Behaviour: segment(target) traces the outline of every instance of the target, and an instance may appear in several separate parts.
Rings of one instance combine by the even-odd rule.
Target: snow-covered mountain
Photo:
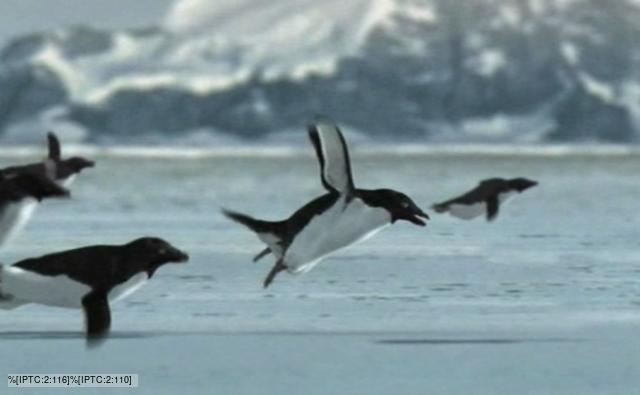
[[[329,115],[362,134],[382,139],[418,139],[426,141],[521,142],[552,141],[637,141],[640,128],[640,6],[636,0],[484,0],[464,1],[438,0],[243,0],[224,2],[212,0],[179,0],[160,26],[129,31],[105,31],[84,27],[36,33],[11,40],[0,52],[0,133],[5,141],[23,141],[42,134],[43,128],[53,128],[82,141],[132,141],[156,136],[188,140],[188,136],[224,133],[242,138],[262,138],[282,131],[299,130],[316,114]]]

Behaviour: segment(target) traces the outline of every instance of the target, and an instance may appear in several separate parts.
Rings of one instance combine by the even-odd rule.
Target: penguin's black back
[[[46,169],[44,163],[32,163],[34,164],[21,165],[8,167],[1,170],[0,169],[0,173],[5,176],[12,176],[23,173],[38,174],[36,175],[46,176]]]
[[[285,222],[286,226],[285,231],[285,237],[282,239],[287,242],[283,245],[287,247],[293,239],[315,216],[320,215],[326,211],[336,203],[341,196],[340,194],[334,192],[330,192],[314,199],[306,204],[291,215]],[[373,207],[378,207],[381,205],[375,202],[379,197],[377,191],[361,189],[354,189],[352,197],[361,199],[364,203]]]
[[[143,262],[137,261],[132,257],[126,255],[124,246],[112,246],[102,245],[86,247],[47,255],[36,258],[32,258],[17,262],[13,266],[47,276],[65,275],[74,280],[87,285],[94,289],[98,289],[107,291],[117,284],[127,281],[132,275],[145,270]]]
[[[330,208],[339,199],[340,195],[336,193],[328,193],[314,199],[303,206],[295,212],[285,221],[286,225],[285,232],[283,239],[283,244],[285,248],[290,244],[293,239],[312,219],[314,217],[321,214]]]
[[[47,170],[44,164],[40,162],[41,163],[35,163],[24,165],[8,167],[0,171],[3,174],[8,176],[18,174],[24,173],[28,173],[35,174],[43,176],[47,176]],[[64,179],[78,172],[73,169],[64,161],[56,162],[55,171],[55,177],[57,180]]]
[[[57,197],[68,196],[70,192],[47,177],[36,173],[19,173],[8,178],[0,174],[0,205],[19,201],[25,198],[30,197],[40,200],[51,197]]]
[[[452,204],[462,204],[471,205],[476,203],[485,201],[498,195],[498,194],[507,190],[509,185],[507,180],[499,178],[493,178],[482,181],[477,187],[466,193],[450,200],[438,204],[438,206],[446,206]]]

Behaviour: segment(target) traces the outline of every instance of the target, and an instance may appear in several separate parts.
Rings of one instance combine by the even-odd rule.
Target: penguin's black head
[[[374,205],[381,206],[391,213],[392,217],[392,222],[399,220],[405,220],[420,226],[425,226],[429,216],[421,209],[406,195],[400,192],[388,189],[380,189],[373,192],[375,196],[373,200]]]
[[[95,162],[81,157],[72,157],[62,161],[70,170],[72,174],[78,173],[82,171],[83,169],[93,167],[95,166]]]
[[[518,192],[522,192],[525,190],[537,185],[538,183],[535,181],[530,180],[525,178],[515,178],[510,180],[509,179],[509,184],[510,188],[517,190]]]
[[[129,243],[127,247],[134,256],[135,259],[148,265],[147,269],[151,275],[161,265],[169,263],[183,263],[188,261],[189,257],[186,253],[176,248],[162,239],[154,237],[143,237]]]
[[[6,181],[12,183],[19,192],[21,194],[25,194],[41,201],[46,198],[57,197],[67,197],[70,195],[69,191],[47,177],[36,173],[25,172],[6,179]]]

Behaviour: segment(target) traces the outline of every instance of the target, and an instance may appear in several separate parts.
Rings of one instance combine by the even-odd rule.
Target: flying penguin
[[[31,174],[40,177],[41,181],[43,177],[47,177],[64,187],[69,187],[75,178],[75,176],[85,168],[94,166],[94,162],[81,157],[73,157],[65,159],[61,158],[61,150],[59,141],[55,134],[49,132],[48,137],[48,147],[49,151],[48,158],[42,162],[9,167],[0,170],[0,176],[6,179],[24,174]],[[37,204],[36,200],[27,198],[19,201],[11,207],[11,210],[5,210],[0,213],[0,245],[5,243],[17,234],[26,224],[35,211]]]
[[[157,269],[164,264],[184,262],[188,261],[189,256],[162,239],[152,237],[143,237],[122,245],[97,245],[60,252],[20,261],[12,265],[0,265],[0,309],[10,310],[31,303],[60,307],[83,309],[86,320],[86,337],[89,346],[98,345],[108,336],[111,323],[110,303],[120,300],[134,292],[153,276]]]
[[[494,220],[497,216],[501,204],[511,197],[538,184],[537,182],[524,178],[505,179],[501,178],[492,178],[481,181],[478,186],[462,195],[441,203],[433,204],[434,211],[441,213],[447,212],[452,216],[466,220],[470,220],[483,215],[490,221]]]
[[[61,147],[57,136],[51,132],[47,134],[48,144],[48,158],[42,162],[9,167],[0,170],[0,174],[8,176],[14,174],[28,172],[33,173],[37,173],[48,176],[52,179],[68,188],[75,178],[83,169],[93,167],[96,163],[92,161],[78,156],[63,159],[61,155]]]
[[[292,274],[307,272],[329,254],[370,237],[383,228],[401,219],[424,227],[429,216],[419,208],[406,194],[390,189],[378,189],[372,190],[355,188],[353,180],[347,144],[340,129],[331,121],[323,120],[309,126],[308,133],[319,161],[321,181],[327,193],[309,202],[295,212],[287,219],[280,221],[263,221],[237,212],[222,210],[227,217],[253,230],[268,247],[253,259],[258,260],[270,253],[274,254],[276,262],[264,281],[264,288],[268,287],[279,272],[286,271]]]

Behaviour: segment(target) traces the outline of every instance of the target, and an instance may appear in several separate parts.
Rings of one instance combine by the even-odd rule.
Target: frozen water
[[[82,174],[73,186],[73,201],[44,202],[25,231],[3,250],[2,262],[10,263],[23,258],[89,244],[122,243],[143,235],[157,235],[190,252],[190,264],[164,267],[138,292],[113,307],[113,336],[98,350],[84,350],[82,314],[76,311],[34,306],[0,312],[0,369],[8,373],[123,372],[140,373],[140,394],[260,393],[369,394],[630,394],[640,386],[636,371],[640,353],[637,331],[640,326],[640,217],[638,213],[640,190],[640,157],[637,153],[546,155],[459,151],[358,151],[352,157],[355,182],[360,187],[389,187],[405,192],[433,217],[426,229],[400,222],[364,242],[332,256],[303,276],[280,275],[267,291],[260,286],[272,263],[271,257],[253,265],[251,258],[263,247],[253,234],[219,215],[222,206],[267,219],[280,219],[322,192],[316,163],[309,148],[293,155],[161,155],[134,156],[96,153],[97,167]],[[429,205],[468,190],[482,178],[523,176],[539,181],[540,185],[512,199],[494,223],[462,221],[430,211]],[[2,157],[2,164],[26,160],[20,157]]]

